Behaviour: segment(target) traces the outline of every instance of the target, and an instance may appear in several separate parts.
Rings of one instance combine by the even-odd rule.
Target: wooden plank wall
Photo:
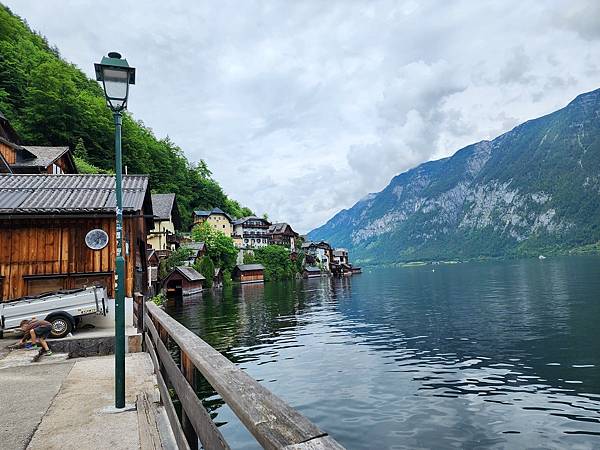
[[[78,287],[88,279],[92,282],[104,279],[109,297],[114,297],[114,262],[116,251],[116,239],[115,220],[109,217],[69,219],[0,219],[0,276],[2,280],[1,298],[4,301],[29,295],[27,277],[49,275],[65,275],[63,286],[66,289]],[[141,230],[145,231],[143,217],[125,217],[125,235],[130,241],[130,257],[126,257],[126,295],[132,297],[134,292],[135,256],[140,255],[139,234]],[[85,243],[85,236],[89,230],[101,227],[109,236],[109,244],[103,250],[90,250]],[[138,260],[137,264],[146,268],[144,262]],[[146,274],[142,271],[140,275]]]
[[[16,162],[16,151],[11,147],[1,142],[0,143],[0,153],[1,153],[8,164],[15,164]]]

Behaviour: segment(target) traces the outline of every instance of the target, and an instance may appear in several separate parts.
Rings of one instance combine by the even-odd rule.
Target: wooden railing
[[[150,301],[145,305],[144,319],[145,345],[153,361],[161,396],[179,448],[184,449],[197,449],[199,440],[204,449],[229,449],[229,446],[201,402],[195,390],[195,369],[201,374],[221,397],[264,449],[308,450],[312,449],[343,450],[342,446],[302,415],[268,390],[192,332],[172,318]],[[179,419],[169,394],[170,387],[174,390],[181,405],[182,413]],[[180,352],[180,365],[176,363],[167,347],[171,343],[177,344]]]

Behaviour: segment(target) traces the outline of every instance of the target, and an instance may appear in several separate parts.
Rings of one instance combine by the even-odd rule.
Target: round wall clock
[[[85,242],[88,247],[93,250],[99,250],[104,248],[108,243],[109,238],[107,234],[104,230],[100,229],[93,229],[87,233],[85,238]]]

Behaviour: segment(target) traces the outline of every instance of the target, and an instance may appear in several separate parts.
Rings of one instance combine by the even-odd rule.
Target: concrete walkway
[[[147,411],[142,412],[139,417],[135,406],[138,396],[144,395],[154,401],[158,400],[156,382],[149,355],[145,353],[128,354],[126,358],[126,402],[132,406],[120,412],[114,412],[114,356],[66,359],[66,355],[43,356],[36,362],[32,361],[35,351],[17,350],[0,357],[0,403],[2,410],[0,417],[0,449],[80,449],[85,448],[119,450],[140,449],[139,422],[141,416],[148,417]],[[168,426],[163,408],[153,402],[154,425],[159,436],[159,448],[175,448],[174,440]]]

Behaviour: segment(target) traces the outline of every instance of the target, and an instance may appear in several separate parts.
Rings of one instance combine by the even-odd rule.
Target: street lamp
[[[101,62],[95,64],[96,80],[102,82],[108,107],[113,111],[115,127],[116,193],[116,235],[117,239],[116,254],[116,284],[115,307],[115,408],[125,408],[125,289],[124,262],[122,240],[123,221],[122,178],[121,130],[122,122],[122,110],[126,110],[130,84],[135,84],[135,68],[129,66],[126,59],[122,59],[121,55],[116,52],[110,52],[107,57],[103,57]]]

